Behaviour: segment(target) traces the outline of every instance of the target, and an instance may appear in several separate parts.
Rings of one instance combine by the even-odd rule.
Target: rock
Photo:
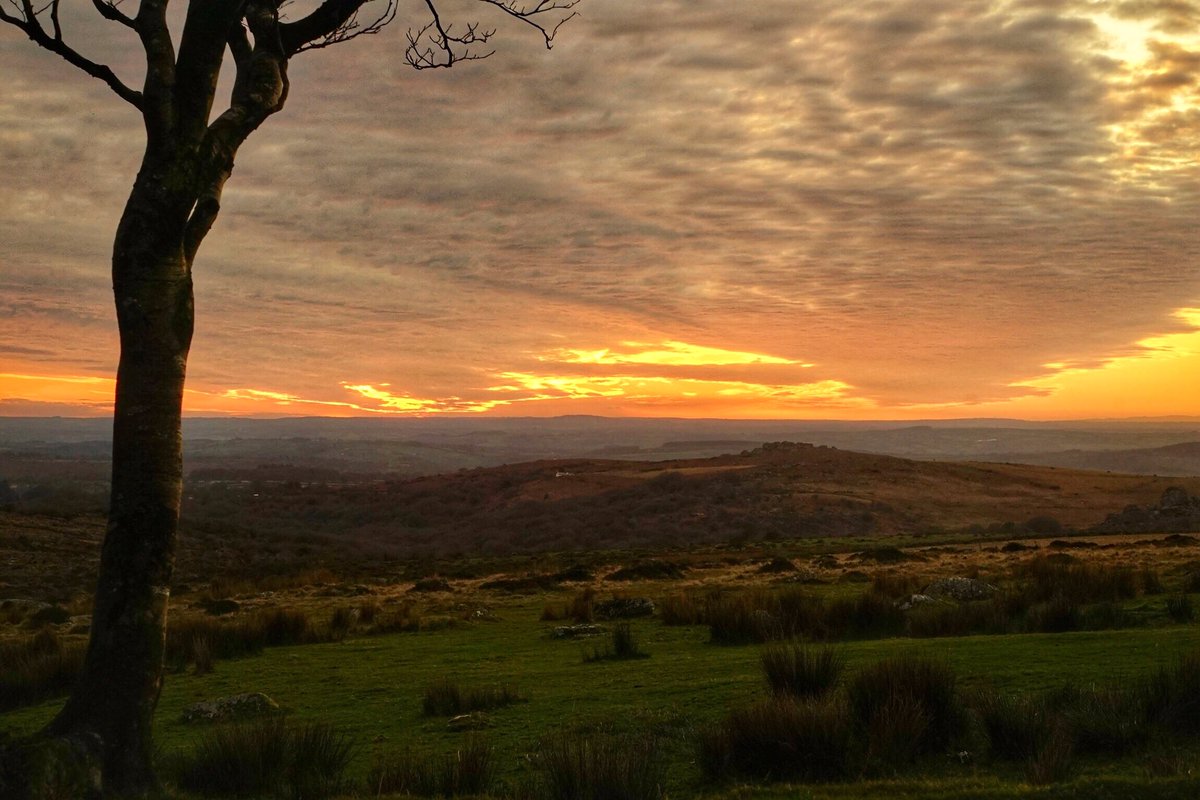
[[[627,598],[614,598],[610,600],[594,603],[593,612],[599,619],[624,619],[654,615],[655,607],[654,602],[647,598],[635,597]]]
[[[976,579],[955,576],[936,580],[927,586],[922,594],[935,598],[948,598],[962,602],[991,599],[998,591],[997,587],[984,581]]]
[[[1132,533],[1180,532],[1200,531],[1200,497],[1192,496],[1183,487],[1173,486],[1164,491],[1157,505],[1147,508],[1134,505],[1127,506],[1123,511],[1111,514],[1101,523],[1092,527],[1091,531],[1097,533]]]
[[[934,597],[924,594],[912,594],[910,597],[898,604],[898,608],[903,611],[907,611],[915,606],[933,602],[937,602]]]
[[[279,705],[263,693],[244,693],[207,701],[202,701],[189,707],[183,712],[182,719],[184,723],[217,722],[243,719],[273,714],[279,711]]]
[[[605,628],[599,625],[591,624],[576,624],[578,625],[558,626],[553,629],[551,636],[556,639],[567,639],[601,635],[605,633]]]
[[[1000,548],[1000,552],[1010,553],[1013,552],[1021,552],[1033,549],[1029,545],[1015,541],[1011,541],[1006,543]]]
[[[452,732],[461,732],[485,729],[492,727],[492,722],[485,714],[478,712],[474,712],[466,714],[458,715],[450,718],[447,723],[447,729]]]

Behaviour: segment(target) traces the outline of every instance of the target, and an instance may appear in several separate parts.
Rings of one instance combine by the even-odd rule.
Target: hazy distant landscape
[[[710,457],[754,448],[767,441],[798,441],[862,452],[932,460],[1009,462],[1170,476],[1200,475],[1200,419],[1052,422],[988,420],[893,422],[698,420],[572,416],[551,418],[458,418],[380,419],[288,418],[277,419],[191,418],[184,422],[186,469],[189,473],[287,467],[297,476],[335,473],[411,476],[544,459],[567,458],[606,458],[649,460]],[[0,418],[0,480],[33,481],[58,475],[105,480],[111,423],[106,419]]]

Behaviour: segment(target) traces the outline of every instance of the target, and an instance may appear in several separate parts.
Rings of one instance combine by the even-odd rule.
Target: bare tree
[[[240,147],[266,119],[282,109],[289,93],[288,65],[296,55],[378,32],[395,20],[400,0],[321,0],[303,17],[288,19],[285,0],[187,0],[177,50],[168,17],[169,0],[138,0],[135,13],[120,0],[92,0],[98,24],[113,23],[137,37],[145,56],[145,82],[139,91],[128,84],[110,67],[90,59],[65,39],[58,0],[0,0],[0,20],[23,31],[33,42],[105,84],[143,116],[145,131],[145,153],[114,238],[112,271],[120,344],[114,413],[111,502],[94,605],[91,634],[82,677],[63,709],[47,728],[45,739],[74,759],[96,763],[105,796],[150,796],[161,792],[152,765],[151,723],[161,689],[166,619],[182,485],[181,403],[193,324],[192,268],[198,251],[218,216],[222,192]],[[451,67],[455,62],[488,58],[493,30],[474,22],[456,27],[445,19],[435,0],[413,1],[423,19],[408,31],[404,59],[416,69]],[[547,47],[580,0],[475,0],[492,7],[499,18],[514,20],[538,31]],[[227,109],[214,114],[219,77],[224,68],[233,69],[234,81]]]

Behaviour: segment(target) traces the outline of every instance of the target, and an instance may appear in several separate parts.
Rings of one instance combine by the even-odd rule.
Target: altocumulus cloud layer
[[[197,263],[198,331],[190,373],[193,409],[304,412],[483,410],[527,414],[568,412],[802,416],[885,415],[896,409],[981,408],[1022,395],[1054,393],[1054,378],[1148,352],[1139,342],[1194,330],[1199,303],[1200,6],[1182,0],[974,2],[964,0],[760,2],[585,0],[550,54],[530,32],[496,18],[498,53],[487,61],[416,74],[401,59],[405,23],[420,23],[423,3],[404,4],[394,30],[295,60],[289,106],[249,140],[227,189],[222,217]],[[139,155],[140,123],[129,108],[10,30],[0,30],[0,59],[8,85],[0,100],[0,141],[5,159],[0,228],[0,373],[43,376],[106,376],[116,363],[106,264],[112,231]],[[120,30],[77,11],[74,29],[136,81],[137,63]],[[37,411],[38,395],[8,385],[0,410]],[[448,17],[488,19],[486,6],[467,0],[444,4]]]

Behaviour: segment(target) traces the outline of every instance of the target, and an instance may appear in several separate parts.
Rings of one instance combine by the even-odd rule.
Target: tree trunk
[[[160,793],[152,762],[151,722],[161,689],[168,601],[182,488],[181,410],[186,362],[193,330],[193,299],[190,266],[184,247],[184,228],[195,196],[179,156],[156,159],[148,153],[130,196],[116,234],[113,256],[113,282],[121,346],[114,411],[111,499],[94,604],[90,639],[82,674],[68,702],[46,731],[55,737],[98,737],[105,796],[140,797]]]

